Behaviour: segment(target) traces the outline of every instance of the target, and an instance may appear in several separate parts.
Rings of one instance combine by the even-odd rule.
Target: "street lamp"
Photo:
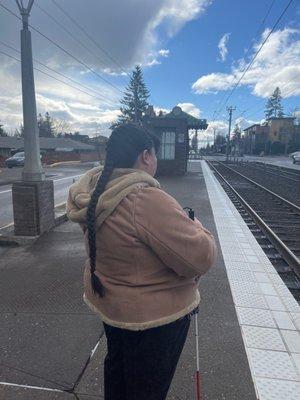
[[[22,181],[40,181],[45,179],[45,174],[43,171],[40,159],[39,134],[38,130],[35,92],[32,55],[31,33],[28,27],[28,20],[34,1],[35,0],[29,0],[26,8],[23,1],[24,0],[16,0],[20,13],[22,17],[23,27],[21,31],[21,61],[22,83],[23,114],[25,165],[22,174]]]
[[[33,67],[31,36],[28,21],[34,0],[29,0],[27,6],[24,6],[25,0],[16,0],[22,19],[23,27],[21,31],[21,62],[22,84],[23,115],[25,164],[22,173],[22,181],[16,182],[12,185],[12,190],[14,221],[14,234],[20,236],[38,236],[53,227],[55,222],[54,211],[54,189],[52,180],[45,180],[45,174],[42,168],[40,157],[39,135],[37,123],[37,117]]]

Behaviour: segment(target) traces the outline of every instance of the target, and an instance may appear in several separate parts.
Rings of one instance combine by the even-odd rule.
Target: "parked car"
[[[298,162],[300,162],[300,151],[298,151],[293,153],[292,152],[289,156],[292,158],[293,164],[294,164]]]
[[[9,168],[16,167],[23,167],[25,162],[25,153],[23,152],[19,152],[17,153],[16,153],[11,157],[5,160],[5,166]]]

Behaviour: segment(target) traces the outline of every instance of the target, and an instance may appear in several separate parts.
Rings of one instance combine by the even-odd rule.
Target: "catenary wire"
[[[43,71],[36,67],[32,67],[35,68],[33,69],[45,75],[54,79],[63,84],[79,91],[97,99],[103,101],[102,97],[101,100],[99,97],[89,93],[81,89],[67,83],[51,75],[44,71]],[[21,60],[1,50],[0,49],[0,54],[2,54],[21,63]]]
[[[48,66],[42,62],[34,58],[33,59],[34,61],[39,64],[53,72],[69,80],[77,85],[78,85],[90,91],[94,92],[97,96],[97,98],[101,99],[109,103],[111,103],[111,105],[115,105],[114,101],[108,98],[104,97],[95,90],[85,85],[66,75]],[[21,52],[17,49],[0,40],[0,44],[20,54]]]
[[[68,55],[95,75],[100,79],[115,89],[122,94],[124,93],[120,90],[120,89],[105,78],[103,77],[96,71],[83,61],[78,58],[71,53],[62,46],[41,32],[40,30],[29,24],[32,30],[33,30],[43,37],[55,46]],[[0,2],[0,7],[1,7],[14,16],[18,19],[22,21],[22,19],[16,14],[11,10],[5,6],[1,3]]]

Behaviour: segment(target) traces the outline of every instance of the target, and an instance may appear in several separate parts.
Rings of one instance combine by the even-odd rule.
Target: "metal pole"
[[[213,128],[214,136],[214,140],[213,149],[215,153],[215,146],[216,146],[215,142],[215,138],[216,128]]]
[[[35,92],[33,68],[32,52],[31,33],[28,28],[28,20],[34,0],[29,1],[27,8],[23,7],[23,2],[16,0],[18,6],[22,17],[23,27],[21,31],[21,59],[22,81],[23,116],[24,130],[24,139],[25,165],[22,174],[22,181],[41,181],[45,179],[45,174],[42,168],[40,157],[39,134],[38,130]]]
[[[226,108],[229,113],[229,126],[227,138],[226,149],[226,161],[228,164],[229,150],[230,134],[231,130],[232,114],[232,112],[237,108],[231,106]]]
[[[195,394],[196,400],[201,400],[201,386],[200,367],[199,346],[199,340],[198,319],[198,309],[195,313],[195,330],[196,350],[196,369],[195,378],[196,392]],[[184,210],[188,209],[189,218],[194,221],[194,218],[195,214],[193,209],[189,207],[184,207]],[[200,277],[196,278],[196,282],[197,282],[199,278]]]

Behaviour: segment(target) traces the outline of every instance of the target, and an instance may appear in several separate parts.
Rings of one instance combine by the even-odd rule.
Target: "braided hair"
[[[95,274],[96,264],[96,229],[95,212],[99,197],[103,193],[112,173],[115,168],[132,168],[141,152],[145,150],[150,151],[153,147],[157,154],[160,144],[158,137],[143,127],[131,123],[127,123],[117,126],[112,132],[106,146],[106,157],[104,167],[102,173],[99,178],[91,197],[87,212],[87,222],[90,264],[91,280],[92,290],[100,297],[104,297],[104,288],[99,277]]]

